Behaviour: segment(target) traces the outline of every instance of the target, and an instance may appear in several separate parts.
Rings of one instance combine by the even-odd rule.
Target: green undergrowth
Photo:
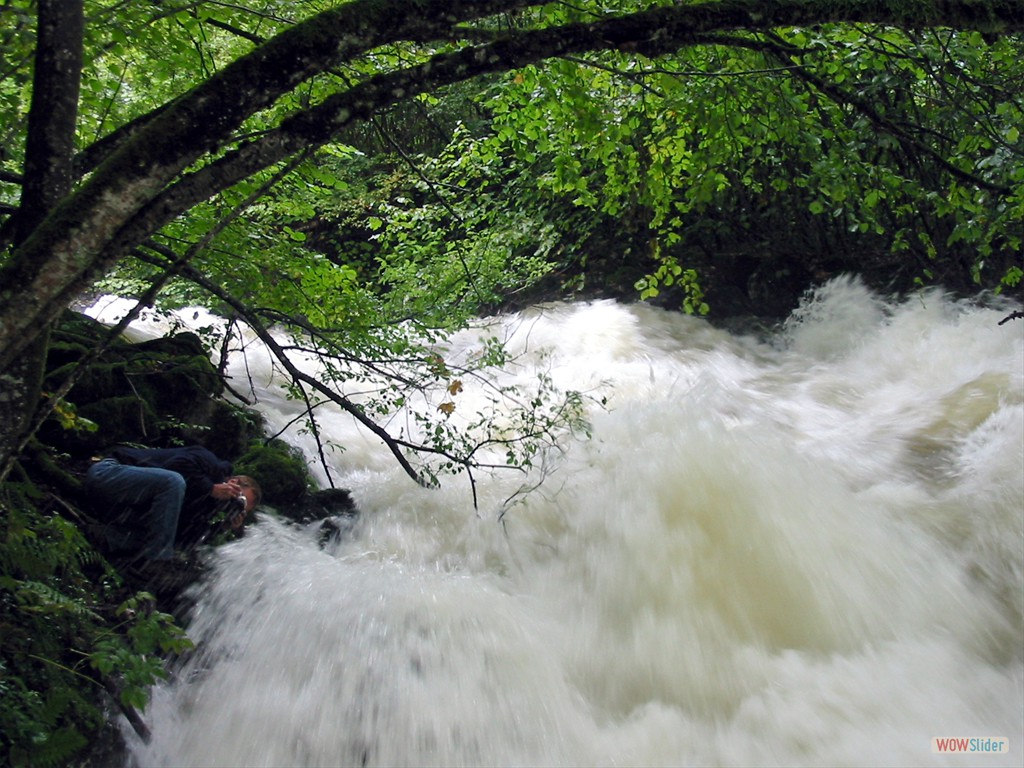
[[[166,677],[166,659],[189,648],[190,642],[173,616],[158,610],[154,596],[126,588],[120,575],[91,545],[74,519],[74,507],[26,482],[9,482],[0,487],[0,753],[0,765],[40,767],[66,765],[85,754],[109,720],[112,706],[134,713],[145,709],[151,685]]]

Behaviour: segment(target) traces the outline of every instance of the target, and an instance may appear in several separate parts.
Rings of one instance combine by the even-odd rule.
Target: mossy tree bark
[[[71,191],[73,180],[73,159],[82,64],[84,20],[82,0],[40,0],[38,8],[38,38],[20,206],[14,225],[14,245],[23,244],[43,223],[52,209]],[[20,354],[0,372],[0,441],[0,479],[6,477],[11,459],[21,447],[25,430],[39,398],[52,316],[34,317]],[[36,269],[45,272],[50,263],[44,251],[33,256]],[[17,291],[20,280],[4,284]]]

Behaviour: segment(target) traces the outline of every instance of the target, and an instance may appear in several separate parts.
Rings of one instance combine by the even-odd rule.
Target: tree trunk
[[[73,159],[83,51],[83,0],[39,0],[37,42],[31,106],[29,115],[22,192],[14,237],[15,248],[27,240],[58,202],[70,192],[73,178]],[[0,482],[6,477],[26,437],[25,432],[39,400],[49,338],[49,323],[44,323],[38,334],[0,378]]]

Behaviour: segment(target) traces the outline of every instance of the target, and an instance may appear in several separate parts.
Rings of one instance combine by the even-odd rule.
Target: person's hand
[[[238,531],[242,529],[249,513],[254,509],[256,502],[255,494],[250,487],[245,487],[235,478],[231,478],[225,482],[214,485],[211,491],[211,496],[220,501],[232,500],[238,498],[244,499],[244,507],[231,515],[228,521],[232,529]]]
[[[222,483],[214,484],[211,493],[212,497],[220,501],[224,501],[236,498],[241,494],[242,489],[238,482],[234,478]]]

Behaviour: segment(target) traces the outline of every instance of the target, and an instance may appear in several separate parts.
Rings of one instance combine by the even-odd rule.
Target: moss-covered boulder
[[[295,500],[305,495],[313,485],[305,460],[299,451],[278,438],[267,441],[254,442],[249,448],[234,464],[235,473],[250,475],[258,481],[262,489],[264,502],[280,510]]]
[[[235,472],[250,475],[260,483],[265,504],[286,519],[301,523],[338,518],[353,518],[358,512],[349,491],[342,489],[329,489],[317,490],[304,458],[297,449],[278,439],[255,443],[235,462]]]
[[[152,446],[200,442],[221,456],[237,456],[263,428],[260,416],[232,405],[220,398],[224,383],[197,335],[187,332],[137,343],[116,338],[98,359],[83,367],[79,365],[110,333],[106,326],[84,315],[68,311],[52,335],[44,387],[47,392],[57,391],[72,373],[76,380],[63,405],[38,433],[41,441],[75,457],[98,452],[116,443],[138,443]]]

